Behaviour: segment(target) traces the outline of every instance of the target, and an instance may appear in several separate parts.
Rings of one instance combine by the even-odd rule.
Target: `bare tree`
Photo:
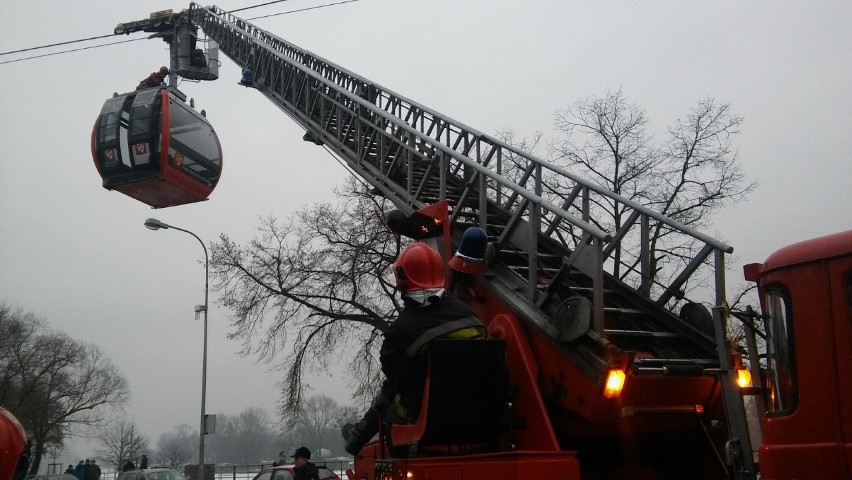
[[[98,455],[105,460],[118,471],[128,461],[132,461],[140,456],[148,447],[148,440],[141,434],[133,421],[123,418],[113,423],[100,434],[99,441],[102,448],[98,451]]]
[[[382,336],[399,307],[394,297],[389,267],[397,255],[395,236],[385,228],[384,215],[392,206],[387,200],[371,195],[364,186],[351,179],[339,193],[339,201],[333,204],[316,204],[299,212],[284,223],[270,217],[262,221],[259,237],[243,248],[224,235],[212,245],[211,271],[222,303],[231,310],[235,331],[230,337],[243,340],[245,354],[256,354],[262,359],[270,360],[283,353],[285,344],[293,347],[278,366],[287,373],[282,381],[281,416],[291,422],[298,416],[306,385],[303,374],[311,368],[323,368],[343,357],[349,358],[349,367],[357,381],[355,396],[367,401],[372,398],[379,379],[377,352]],[[348,345],[357,345],[355,354],[347,357],[344,353]]]
[[[736,150],[732,146],[732,140],[739,132],[743,118],[733,113],[729,103],[721,103],[711,98],[701,99],[684,119],[679,119],[667,129],[666,138],[661,145],[655,145],[647,129],[648,122],[644,110],[628,100],[621,89],[607,92],[603,97],[594,97],[576,102],[572,107],[557,111],[556,127],[565,136],[550,144],[556,162],[562,162],[578,174],[604,188],[658,212],[692,228],[703,229],[711,224],[712,214],[725,206],[742,199],[756,187],[756,183],[748,181],[742,171]],[[656,222],[651,226],[650,270],[655,278],[664,277],[674,270],[665,267],[690,261],[696,252],[695,245],[674,234],[670,227],[661,222]],[[623,204],[600,202],[592,205],[591,220],[608,231],[617,231],[626,219],[626,210]],[[621,242],[613,252],[613,275],[623,279],[639,264],[638,249],[628,242]]]
[[[158,462],[172,468],[179,468],[191,462],[197,437],[197,432],[193,432],[190,426],[184,424],[175,427],[174,431],[161,434],[157,443],[157,456]]]
[[[73,339],[64,333],[48,330],[45,321],[19,309],[14,309],[5,304],[0,304],[0,355],[0,369],[3,373],[0,383],[0,404],[12,412],[21,421],[33,442],[30,473],[36,473],[48,445],[61,444],[72,426],[97,426],[103,422],[106,407],[123,406],[127,398],[126,380],[96,346]]]
[[[234,431],[235,449],[233,453],[237,463],[256,463],[262,459],[263,452],[269,449],[269,445],[270,435],[269,426],[271,422],[269,416],[264,410],[257,407],[248,407],[241,412],[234,420]]]
[[[234,416],[221,414],[217,414],[217,433],[208,439],[208,450],[209,456],[217,459],[217,461],[241,464],[249,464],[258,463],[266,459],[276,458],[278,453],[281,449],[282,441],[279,434],[275,431],[269,416],[265,410],[257,407],[247,407],[238,415]]]
[[[331,398],[324,395],[310,397],[306,400],[299,418],[299,422],[296,432],[300,437],[302,443],[318,451],[322,448],[331,449],[331,447],[342,447],[339,422],[342,408]]]
[[[620,89],[602,96],[577,101],[572,108],[557,110],[556,128],[565,134],[564,138],[552,144],[557,158],[566,161],[574,171],[579,170],[584,178],[614,193],[645,204],[649,203],[647,196],[654,178],[652,171],[662,162],[659,154],[650,144],[645,113],[637,106],[628,102]],[[593,221],[606,230],[615,231],[621,227],[628,214],[628,207],[614,202],[605,197],[594,206]],[[613,274],[619,277],[623,251],[620,243],[613,252],[614,269]]]

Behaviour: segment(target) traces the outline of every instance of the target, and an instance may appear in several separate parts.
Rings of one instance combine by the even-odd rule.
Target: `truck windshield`
[[[769,393],[767,413],[787,413],[794,408],[797,399],[794,362],[794,348],[788,296],[781,288],[771,288],[766,291],[765,297],[767,346],[767,386]]]

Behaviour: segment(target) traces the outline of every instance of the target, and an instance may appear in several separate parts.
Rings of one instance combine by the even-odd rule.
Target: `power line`
[[[103,47],[118,44],[147,39],[147,37],[102,44],[98,45],[67,50],[40,55],[38,55],[0,62],[0,65],[35,59],[67,53]],[[116,36],[112,34],[50,44],[4,52],[0,52],[0,56],[58,46],[100,39]],[[294,13],[359,1],[360,0],[345,0],[338,2],[310,7],[245,19],[248,20],[254,20],[287,14]],[[229,13],[250,9],[283,2],[289,0],[276,0],[265,3],[233,10]]]
[[[281,15],[311,10],[353,2],[359,1],[361,0],[347,0],[343,1],[327,4],[299,9],[273,14],[249,18],[245,20],[254,20],[266,18]],[[281,1],[287,1],[285,0],[278,0]],[[252,6],[247,8],[253,8]]]
[[[4,52],[0,52],[0,56],[5,55],[46,48],[75,43],[93,40],[111,37],[116,34],[108,34],[110,35],[105,35],[76,40],[63,42],[40,46],[11,51]]]
[[[73,49],[56,52],[11,60],[0,62],[0,65],[10,63],[56,55],[72,52],[91,49],[96,48],[118,44],[142,40],[146,40],[148,38],[139,38],[135,39],[132,39],[114,42],[92,46]],[[73,43],[72,41],[67,43]]]
[[[228,13],[233,13],[237,12],[251,9],[269,5],[283,2],[289,0],[274,0],[276,1],[271,1],[266,3],[245,7],[240,8],[229,11]]]

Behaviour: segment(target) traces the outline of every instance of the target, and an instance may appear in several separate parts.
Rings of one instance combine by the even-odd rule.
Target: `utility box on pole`
[[[205,434],[215,434],[216,426],[216,414],[206,414],[205,417]]]

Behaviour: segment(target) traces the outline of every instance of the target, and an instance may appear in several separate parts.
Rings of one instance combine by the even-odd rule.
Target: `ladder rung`
[[[660,367],[668,365],[690,365],[694,364],[702,366],[718,366],[718,359],[682,359],[660,358],[642,358],[633,360],[634,366],[641,367]]]
[[[635,315],[642,315],[647,313],[643,310],[637,309],[622,308],[612,307],[605,307],[604,310],[607,313],[615,313]]]
[[[628,337],[660,338],[680,338],[683,336],[679,333],[667,332],[656,332],[636,330],[625,330],[605,329],[604,331],[605,335],[611,336]],[[611,310],[610,308],[605,310]]]

